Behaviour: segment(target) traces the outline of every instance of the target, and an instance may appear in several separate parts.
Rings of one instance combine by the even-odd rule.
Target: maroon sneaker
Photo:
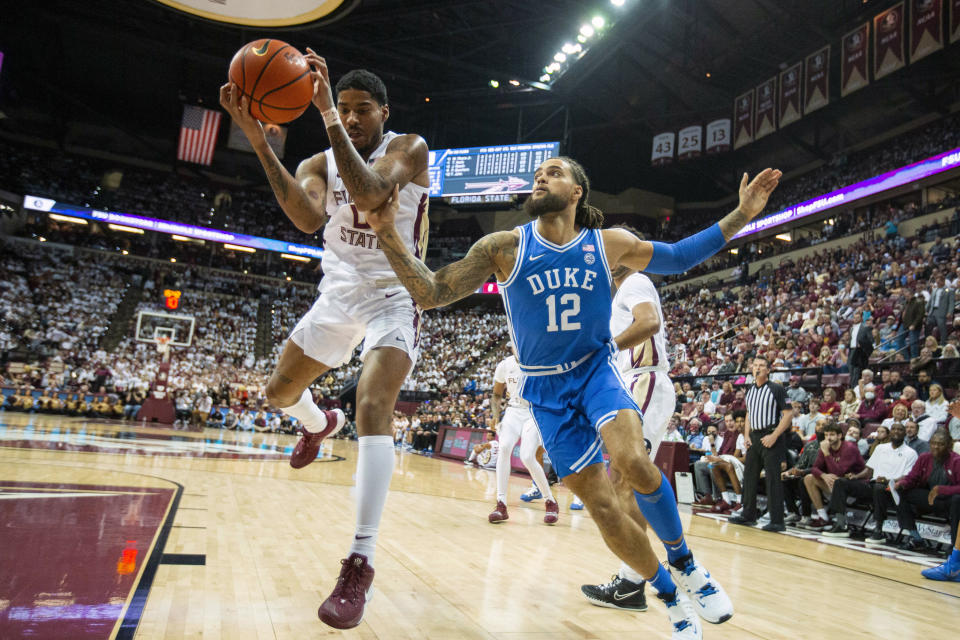
[[[557,502],[553,500],[546,500],[546,512],[544,518],[544,523],[550,525],[555,525],[558,521],[559,507]]]
[[[489,522],[494,524],[499,523],[508,519],[507,507],[502,501],[498,501],[495,510],[489,514],[488,519]]]
[[[813,517],[810,521],[804,528],[815,531],[821,531],[826,528],[830,526],[830,522],[819,517]]]
[[[706,507],[711,507],[718,503],[710,494],[706,494],[699,499],[694,503],[695,506]]]
[[[309,432],[301,427],[301,437],[294,449],[290,459],[290,466],[297,469],[307,466],[316,459],[323,439],[333,435],[344,427],[346,420],[345,415],[342,410],[336,409],[331,411],[323,410],[327,420],[327,425],[325,429],[318,433]]]
[[[710,509],[710,513],[723,514],[728,514],[732,512],[731,505],[724,500],[722,498],[720,501],[715,503]]]
[[[363,619],[365,605],[372,595],[372,583],[374,576],[374,569],[368,565],[367,558],[359,553],[352,553],[348,558],[341,560],[342,567],[337,583],[329,597],[319,606],[318,615],[320,620],[329,626],[339,629],[349,629],[358,626]]]

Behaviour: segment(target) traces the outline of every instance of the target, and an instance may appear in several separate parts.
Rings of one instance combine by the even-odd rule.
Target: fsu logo
[[[891,31],[899,27],[899,12],[891,10],[884,16],[880,25],[880,28],[885,31]]]
[[[791,70],[786,73],[784,79],[786,84],[792,85],[796,83],[797,76],[797,72],[795,70]]]
[[[749,98],[745,96],[740,101],[740,109],[741,111],[745,111],[748,109],[749,105]]]
[[[813,68],[819,70],[823,65],[823,54],[819,54],[814,57],[813,62]]]
[[[850,36],[847,40],[847,48],[851,50],[856,50],[861,48],[863,44],[864,40],[862,33],[859,30]]]

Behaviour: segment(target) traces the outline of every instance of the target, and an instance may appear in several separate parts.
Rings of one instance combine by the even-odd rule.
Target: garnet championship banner
[[[779,125],[781,129],[785,126],[798,120],[801,116],[801,85],[802,63],[798,62],[784,70],[780,74],[779,119]]]
[[[952,43],[960,40],[960,0],[949,0],[950,4],[950,17],[949,26],[950,42]]]
[[[869,39],[869,21],[844,35],[842,39],[841,82],[841,96],[845,96],[868,85],[869,81],[867,48]]]
[[[702,135],[703,131],[701,125],[691,125],[680,130],[678,134],[677,149],[677,158],[680,160],[692,159],[701,155],[702,145]]]
[[[942,0],[911,0],[910,25],[910,61],[913,63],[943,48],[942,27]]]
[[[666,132],[654,136],[653,140],[651,160],[653,166],[661,166],[672,162],[674,154],[674,148],[675,134],[672,132]]]
[[[904,37],[904,3],[900,2],[874,17],[874,80],[879,79],[905,66]]]
[[[733,148],[736,149],[748,144],[754,140],[754,96],[755,92],[753,89],[736,97],[734,104],[734,123]]]
[[[808,114],[827,105],[829,101],[829,68],[830,44],[807,56],[805,63],[805,99],[804,114]]]
[[[706,143],[705,148],[707,154],[720,153],[730,150],[731,130],[731,120],[726,118],[712,121],[706,126]]]
[[[759,139],[776,131],[776,100],[777,78],[775,75],[774,77],[759,85],[756,90],[756,130],[755,139]]]

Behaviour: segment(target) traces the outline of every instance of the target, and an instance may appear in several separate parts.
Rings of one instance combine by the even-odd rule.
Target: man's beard
[[[523,206],[524,211],[532,218],[538,218],[546,214],[563,211],[567,205],[567,200],[556,194],[548,192],[543,196],[536,198],[532,196],[527,198]]]

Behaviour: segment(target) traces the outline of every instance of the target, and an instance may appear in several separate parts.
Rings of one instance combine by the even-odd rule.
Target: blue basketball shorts
[[[520,396],[531,404],[531,410],[545,448],[558,476],[562,477],[579,472],[591,464],[602,462],[602,446],[600,427],[615,418],[620,409],[630,409],[643,416],[617,368],[612,345],[598,350],[591,358],[572,370],[552,375],[534,376],[527,375],[522,378]]]

